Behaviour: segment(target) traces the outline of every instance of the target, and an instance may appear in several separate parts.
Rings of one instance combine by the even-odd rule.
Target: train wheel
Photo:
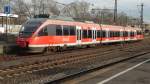
[[[59,46],[57,48],[57,52],[62,52],[63,50],[63,48]]]
[[[65,45],[62,47],[62,51],[68,50],[67,49],[67,45]]]
[[[43,51],[44,56],[46,54],[51,54],[52,52],[50,47],[46,47]]]

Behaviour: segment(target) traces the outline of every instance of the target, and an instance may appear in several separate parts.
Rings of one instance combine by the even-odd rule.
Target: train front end
[[[45,20],[46,19],[32,19],[27,21],[22,25],[22,26],[19,32],[19,36],[17,37],[16,44],[17,44],[21,51],[26,52],[38,52],[38,50],[31,49],[29,46],[31,42],[32,44],[32,41],[34,37],[33,37],[35,32],[37,31],[37,30],[42,24]]]

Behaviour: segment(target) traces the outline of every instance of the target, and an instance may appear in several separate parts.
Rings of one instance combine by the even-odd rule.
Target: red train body
[[[53,20],[49,19],[32,19],[28,21],[22,26],[22,27],[19,33],[19,35],[17,39],[17,43],[21,48],[25,48],[29,50],[29,52],[41,52],[45,50],[47,48],[55,48],[75,46],[90,45],[104,43],[120,42],[125,41],[132,41],[141,40],[144,38],[142,33],[141,29],[137,28],[129,27],[116,26],[110,25],[101,25],[93,23],[74,22],[72,21]]]

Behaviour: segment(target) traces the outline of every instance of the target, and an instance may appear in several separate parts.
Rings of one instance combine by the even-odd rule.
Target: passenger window
[[[100,38],[101,36],[101,30],[97,30],[97,37]]]
[[[75,35],[75,26],[70,26],[70,35]]]
[[[88,38],[92,38],[92,30],[88,30]]]
[[[63,35],[65,36],[69,36],[69,26],[63,26]]]
[[[124,31],[123,34],[124,37],[127,37],[128,36],[128,32],[126,31]]]
[[[55,36],[56,34],[56,25],[54,25],[50,24],[52,25],[47,25],[47,29],[49,37],[50,36]]]
[[[62,36],[62,27],[60,25],[56,25],[56,35],[58,36]]]
[[[114,36],[112,31],[110,31],[110,36],[108,37],[113,37]]]
[[[102,37],[106,37],[106,31],[102,31]]]
[[[39,36],[48,36],[48,34],[47,27],[44,28],[40,30],[42,31],[39,32]]]
[[[82,34],[83,36],[83,38],[87,38],[88,37],[87,30],[83,30]]]

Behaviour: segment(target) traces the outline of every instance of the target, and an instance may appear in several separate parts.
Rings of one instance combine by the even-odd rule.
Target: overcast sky
[[[137,17],[141,16],[140,15],[139,11],[140,13],[140,7],[136,5],[141,5],[139,4],[144,3],[144,20],[149,22],[150,24],[150,0],[118,0],[118,10],[119,12],[123,11],[127,13],[127,14],[131,16]],[[114,0],[85,0],[83,1],[87,1],[91,3],[92,4],[94,4],[94,7],[105,8],[103,7],[110,8],[112,9],[114,6]],[[80,0],[56,0],[59,2],[68,4],[74,1],[82,1]]]

